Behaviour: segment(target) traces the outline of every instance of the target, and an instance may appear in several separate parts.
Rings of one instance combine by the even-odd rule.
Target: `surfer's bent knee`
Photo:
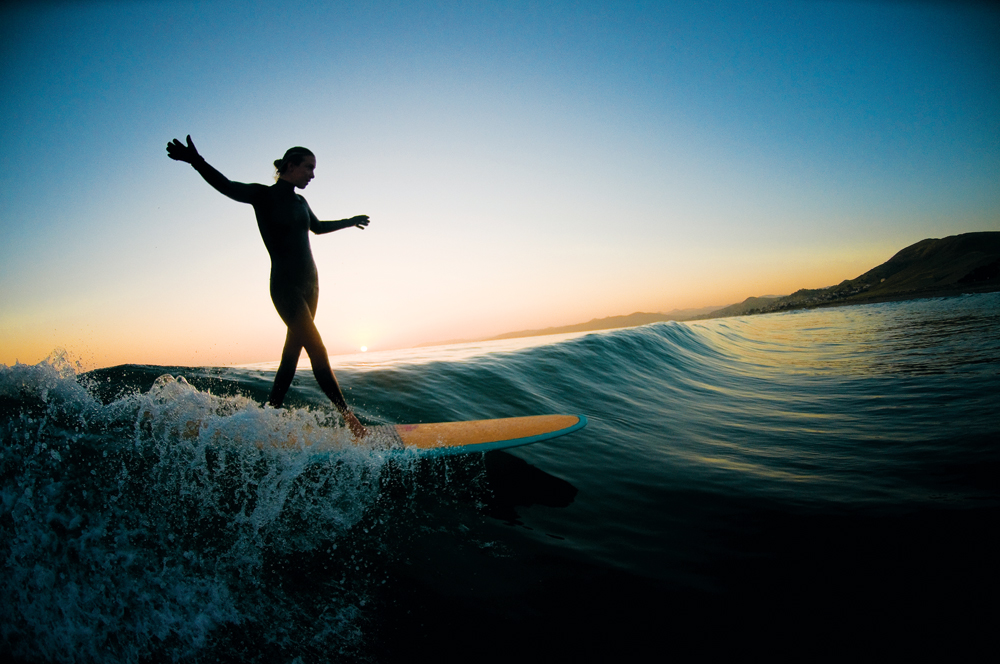
[[[277,312],[285,324],[290,328],[301,315],[306,315],[311,322],[315,311],[318,298],[318,286],[313,284],[293,284],[277,281],[272,278],[270,285],[270,293],[272,302]]]

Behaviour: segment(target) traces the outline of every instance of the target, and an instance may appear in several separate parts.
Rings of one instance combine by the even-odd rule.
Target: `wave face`
[[[998,590],[994,551],[980,535],[1000,514],[996,479],[1000,464],[1000,295],[989,294],[685,323],[664,323],[611,332],[435,349],[341,363],[337,376],[360,417],[369,423],[442,421],[553,413],[584,413],[591,424],[573,435],[517,450],[435,460],[388,456],[376,448],[353,446],[311,376],[300,370],[285,410],[263,408],[272,373],[261,369],[125,366],[81,374],[58,353],[36,366],[0,367],[0,553],[4,561],[0,606],[4,650],[25,661],[401,661],[420,649],[455,654],[500,640],[513,654],[529,642],[557,644],[560,654],[651,638],[650,620],[681,644],[723,629],[761,634],[811,615],[805,635],[852,632],[873,622],[877,605],[939,630],[984,619],[963,608],[975,594]]]

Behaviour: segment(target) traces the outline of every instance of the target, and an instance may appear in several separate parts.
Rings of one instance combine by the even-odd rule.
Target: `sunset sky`
[[[4,3],[0,9],[2,167],[7,179],[0,193],[0,364],[35,363],[60,346],[91,368],[125,363],[227,365],[278,360],[285,329],[268,299],[268,260],[250,207],[222,197],[189,166],[166,158],[166,141],[189,134],[208,161],[233,181],[273,183],[272,161],[293,145],[306,145],[318,155],[317,177],[303,193],[321,220],[370,214],[371,226],[311,238],[322,284],[317,323],[331,354],[384,349],[575,323],[613,315],[731,304],[752,295],[779,294],[853,278],[919,239],[1000,228],[1000,12],[990,3],[886,2],[239,2]]]

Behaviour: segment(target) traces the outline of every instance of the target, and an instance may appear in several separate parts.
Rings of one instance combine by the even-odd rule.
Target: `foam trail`
[[[261,407],[244,397],[221,397],[196,390],[183,379],[163,375],[146,394],[131,394],[104,406],[94,399],[63,358],[55,357],[36,366],[0,367],[0,396],[5,424],[0,429],[0,530],[6,571],[0,584],[3,640],[16,655],[54,661],[140,661],[166,649],[175,661],[198,654],[220,628],[239,626],[250,617],[267,633],[259,606],[294,607],[296,602],[275,601],[283,591],[266,583],[267,568],[275,559],[335,542],[360,520],[377,495],[382,457],[348,445],[339,451],[330,447],[331,428],[326,414],[305,409],[277,410]],[[332,630],[327,640],[339,649],[350,641],[359,600],[330,587],[325,596]],[[323,453],[308,453],[323,438]],[[274,626],[267,638],[280,639]],[[281,446],[259,443],[278,440]]]

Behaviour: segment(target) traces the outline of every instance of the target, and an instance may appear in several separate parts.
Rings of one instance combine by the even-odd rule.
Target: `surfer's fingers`
[[[177,139],[173,139],[173,141],[167,143],[166,149],[169,157],[175,160],[180,160],[183,153],[184,146]]]

